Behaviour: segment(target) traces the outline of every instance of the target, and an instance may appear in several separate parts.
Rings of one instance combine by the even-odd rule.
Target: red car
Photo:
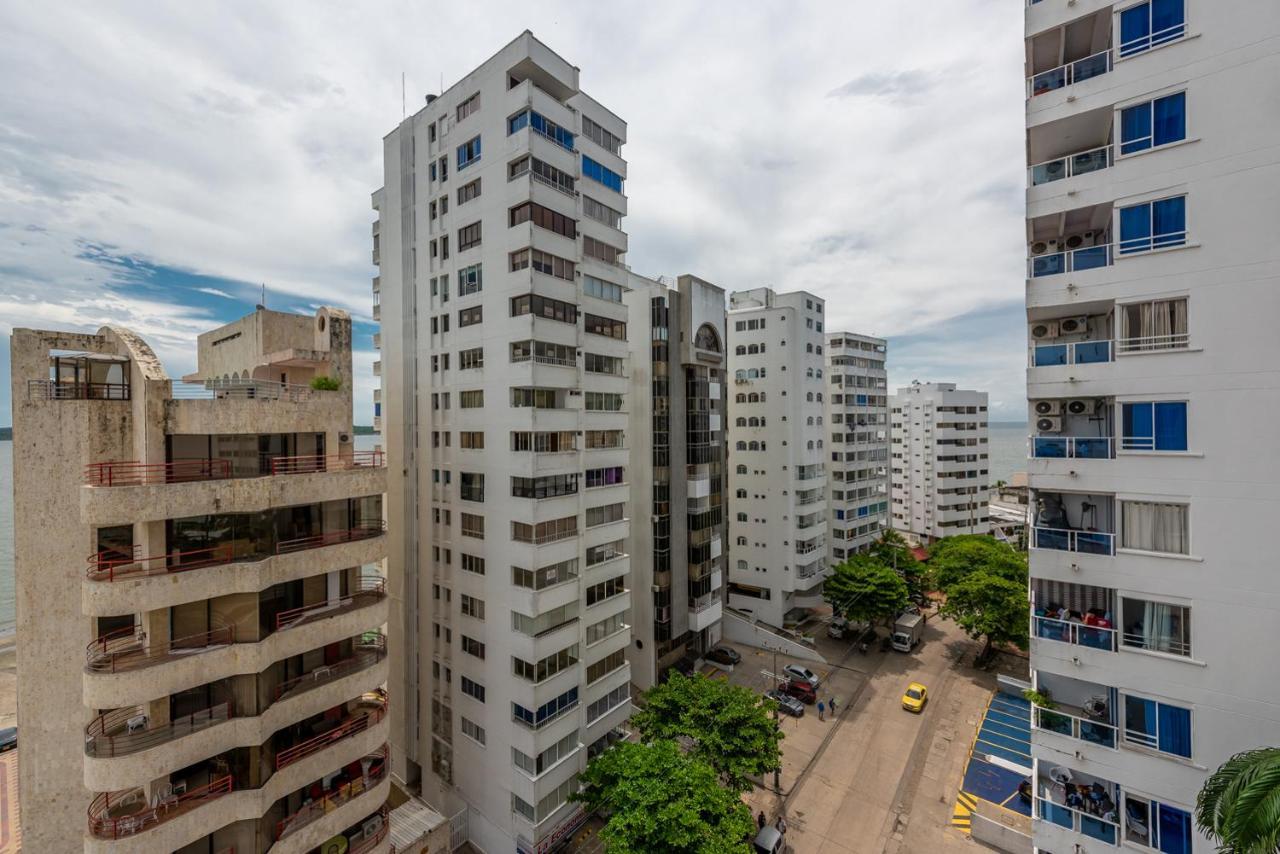
[[[817,699],[816,692],[812,685],[807,682],[799,681],[792,681],[784,685],[782,689],[784,693],[797,699],[806,704],[813,705]]]

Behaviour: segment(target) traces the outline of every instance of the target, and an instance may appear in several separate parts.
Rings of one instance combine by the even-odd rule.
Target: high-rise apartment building
[[[891,399],[891,526],[913,541],[928,543],[947,536],[989,532],[988,433],[988,394],[984,392],[957,389],[954,383],[916,383],[900,389]]]
[[[351,323],[345,312],[324,308],[309,316],[261,310],[198,338],[198,371],[181,381],[170,379],[141,335],[112,326],[91,335],[17,328],[12,339],[18,686],[18,715],[22,730],[21,796],[24,849],[53,852],[306,852],[342,834],[350,852],[388,851],[384,805],[389,789],[386,646],[380,629],[389,611],[377,565],[385,553],[382,501],[387,476],[379,454],[352,450]],[[311,388],[315,376],[336,379],[337,389]]]
[[[574,828],[582,808],[568,799],[590,754],[611,743],[630,710],[628,648],[630,643],[628,399],[630,395],[626,253],[625,122],[579,89],[579,71],[526,31],[394,129],[384,140],[384,186],[375,193],[374,254],[380,330],[381,426],[389,461],[389,579],[394,606],[388,634],[403,651],[392,662],[393,752],[409,783],[450,814],[466,805],[469,837],[485,850],[542,851]]]
[[[778,294],[766,287],[731,293],[727,319],[729,366],[732,382],[729,387],[730,511],[729,606],[778,628],[797,622],[821,602],[822,583],[829,571],[825,407],[824,300],[805,292]]]
[[[628,479],[631,488],[632,522],[629,547],[633,581],[630,653],[632,681],[644,690],[684,656],[698,658],[719,640],[724,601],[724,566],[728,533],[726,515],[726,361],[725,298],[723,289],[690,275],[660,282],[631,274],[624,299],[628,309],[631,384]]]
[[[1280,269],[1273,234],[1280,173],[1280,115],[1268,108],[1280,90],[1280,5],[1172,0],[1115,3],[1042,0],[1025,9],[1026,68],[1028,393],[1032,428],[1029,482],[1035,515],[1031,536],[1032,670],[1039,691],[1051,694],[1057,709],[1034,714],[1035,843],[1042,852],[1102,851],[1114,846],[1172,852],[1216,850],[1193,828],[1192,810],[1206,775],[1237,751],[1280,743],[1280,691],[1272,661],[1280,618],[1280,581],[1267,550],[1251,544],[1276,518],[1280,456],[1272,452],[1279,372]],[[1077,801],[1068,785],[1088,793]]]
[[[827,483],[827,498],[829,522],[829,562],[834,565],[867,548],[889,524],[889,425],[886,362],[887,342],[883,339],[847,332],[827,333],[825,357],[827,384],[825,415],[830,444]]]

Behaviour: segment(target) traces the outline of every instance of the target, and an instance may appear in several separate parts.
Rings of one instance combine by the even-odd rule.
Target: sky
[[[268,307],[309,313],[322,303],[351,310],[356,323],[356,423],[372,423],[371,193],[381,185],[381,139],[409,112],[482,62],[526,28],[579,68],[582,88],[627,121],[629,264],[646,275],[693,273],[730,291],[761,286],[807,290],[827,299],[828,328],[888,336],[890,389],[921,379],[990,391],[992,420],[1025,420],[1022,10],[1007,0],[959,0],[921,5],[877,2],[581,2],[122,3],[0,3],[0,358],[0,426],[9,424],[9,333],[17,326],[92,331],[107,323],[129,326],[147,338],[173,377],[194,369],[194,336],[251,311],[265,285]]]

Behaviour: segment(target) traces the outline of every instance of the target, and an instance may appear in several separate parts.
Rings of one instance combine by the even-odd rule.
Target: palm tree
[[[1229,854],[1274,854],[1280,850],[1280,748],[1262,748],[1239,753],[1231,757],[1210,776],[1197,796],[1196,821],[1201,831],[1219,845],[1219,851]]]

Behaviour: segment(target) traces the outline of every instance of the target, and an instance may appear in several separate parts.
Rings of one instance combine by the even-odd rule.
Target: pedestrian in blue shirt
[[[825,720],[824,713],[825,715],[825,704],[820,700],[817,705],[820,722],[821,721]]]

